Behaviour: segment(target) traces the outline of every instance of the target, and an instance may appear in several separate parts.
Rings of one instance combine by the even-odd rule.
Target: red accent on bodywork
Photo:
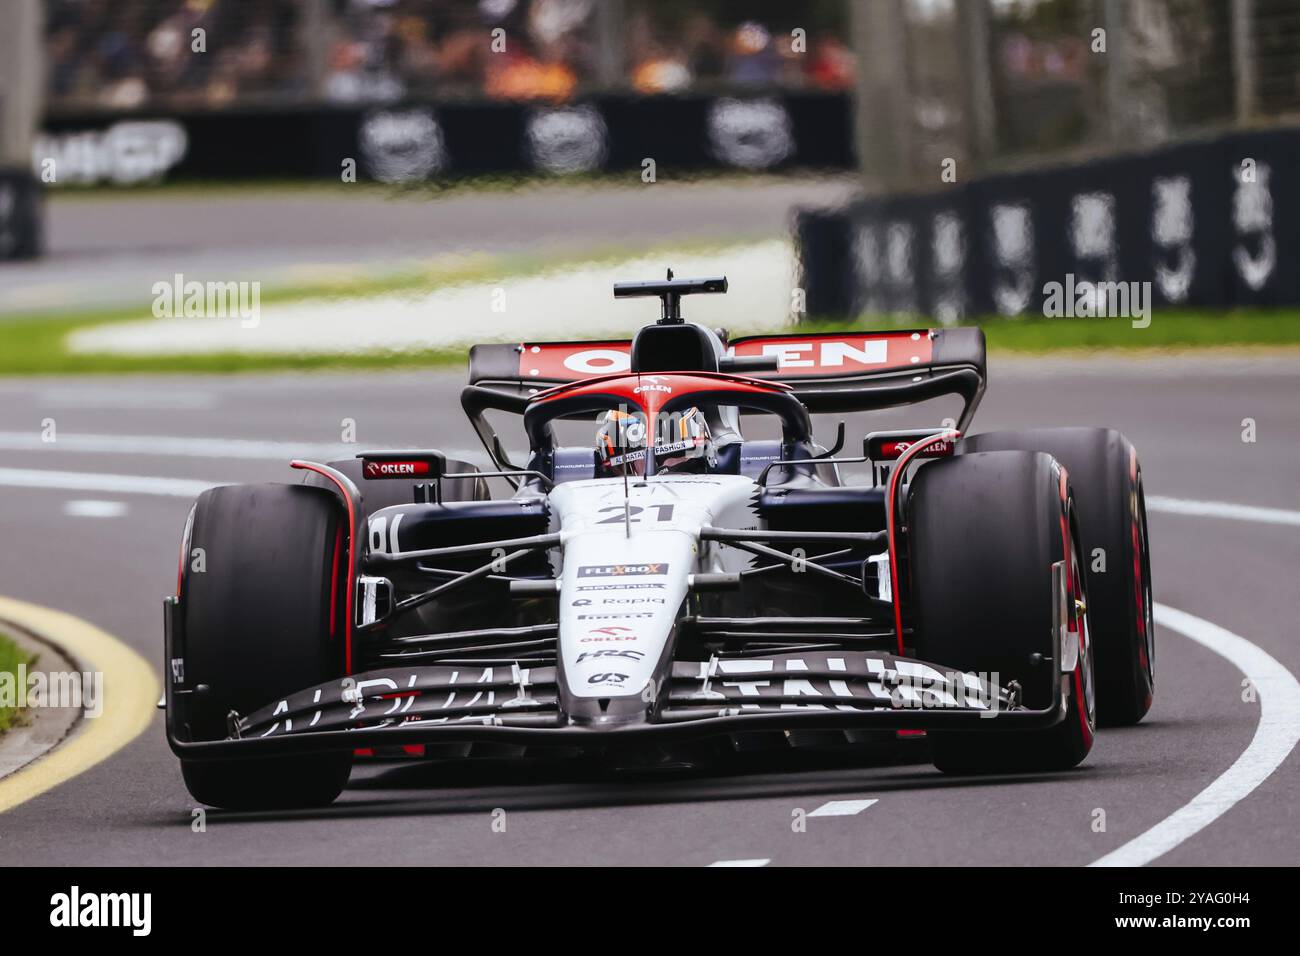
[[[197,508],[197,503],[189,510],[183,530],[179,548],[175,596],[177,601],[180,601],[184,578],[184,573],[192,535],[193,523]]]
[[[333,638],[336,631],[337,609],[338,567],[342,530],[341,526],[336,529],[336,533],[332,559],[329,635]]]
[[[777,382],[769,382],[718,373],[695,372],[687,373],[625,374],[608,375],[577,382],[556,386],[539,393],[531,400],[541,403],[563,398],[587,396],[613,396],[631,405],[639,407],[650,416],[656,415],[661,407],[671,400],[698,392],[724,390],[742,394],[773,394],[793,391],[790,386]]]
[[[405,744],[400,747],[405,755],[413,757],[424,757],[426,754],[426,745],[422,744]],[[358,758],[374,758],[376,755],[373,748],[359,748],[354,750],[353,755]]]
[[[1078,696],[1079,704],[1079,713],[1083,736],[1086,742],[1091,743],[1093,735],[1091,729],[1088,724],[1086,710],[1086,703],[1083,696],[1083,691],[1081,679],[1081,675],[1082,659],[1075,671],[1074,678],[1075,692]]]
[[[187,548],[186,534],[182,533],[182,540],[180,544],[176,580],[176,586],[175,595],[177,600],[180,601]]]
[[[877,459],[883,461],[896,459],[909,449],[912,443],[907,441],[886,441],[881,443]],[[919,457],[930,458],[951,457],[955,452],[955,444],[951,442],[940,442],[919,453]]]
[[[293,468],[311,471],[322,476],[335,485],[345,501],[348,520],[347,572],[345,599],[345,674],[352,673],[352,658],[353,606],[355,587],[353,576],[356,543],[352,531],[356,526],[355,506],[345,486],[327,470],[314,463],[300,460],[295,460],[290,463]]]
[[[887,487],[885,503],[887,522],[888,548],[894,611],[894,621],[899,655],[904,654],[904,645],[901,606],[901,583],[898,572],[896,515],[897,511],[897,486],[906,466],[928,446],[937,442],[954,442],[961,437],[961,431],[949,430],[921,439],[911,444],[901,455],[892,469]]]

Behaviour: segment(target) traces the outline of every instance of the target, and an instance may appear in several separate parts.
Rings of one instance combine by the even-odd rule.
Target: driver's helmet
[[[710,432],[705,416],[696,406],[678,415],[660,416],[661,433],[655,442],[656,472],[702,470],[713,454]],[[597,433],[597,456],[601,471],[607,474],[644,474],[647,449],[647,428],[643,417],[619,409],[608,411]]]
[[[603,423],[597,432],[597,457],[602,470],[611,473],[643,474],[647,432],[644,417],[620,410],[611,410],[606,413]]]
[[[705,415],[698,407],[692,407],[677,416],[662,416],[663,433],[655,450],[658,471],[703,471],[705,465],[711,462],[714,454],[709,427]]]

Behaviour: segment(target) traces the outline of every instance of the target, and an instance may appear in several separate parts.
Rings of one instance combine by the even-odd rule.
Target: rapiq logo
[[[579,566],[577,573],[578,578],[617,576],[666,575],[669,567],[667,563],[656,563],[652,564],[626,564],[591,566]]]

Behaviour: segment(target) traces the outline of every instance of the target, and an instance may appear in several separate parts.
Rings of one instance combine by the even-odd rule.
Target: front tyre
[[[1086,583],[1073,530],[1073,502],[1066,476],[1050,455],[1022,452],[970,454],[922,465],[911,487],[909,522],[911,590],[918,656],[937,667],[993,675],[1003,688],[1013,680],[1022,687],[1024,705],[1041,710],[1052,701],[1052,682],[1060,682],[1067,712],[1051,727],[1028,730],[999,730],[996,716],[987,720],[992,729],[930,732],[933,763],[947,773],[1045,772],[1069,769],[1080,763],[1091,750],[1095,728],[1095,687],[1086,610]],[[1065,561],[1070,628],[1079,639],[1080,652],[1072,673],[1061,674],[1057,657],[1052,565]]]
[[[194,740],[226,739],[228,714],[246,714],[285,695],[337,677],[342,673],[347,533],[336,498],[325,490],[301,486],[269,484],[219,487],[203,492],[195,505],[188,555],[201,557],[201,565],[187,559],[180,597],[188,681],[209,687],[190,706],[190,734]],[[323,805],[335,799],[346,784],[353,759],[350,751],[276,758],[201,761],[181,759],[186,787],[197,800],[215,807],[243,810],[274,809]]]

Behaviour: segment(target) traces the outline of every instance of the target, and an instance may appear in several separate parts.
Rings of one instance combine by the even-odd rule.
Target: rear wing
[[[946,329],[869,332],[830,332],[759,335],[736,338],[727,343],[727,355],[733,357],[776,357],[777,371],[756,371],[748,377],[781,382],[791,387],[810,412],[855,412],[909,404],[949,394],[960,395],[965,405],[956,427],[965,432],[982,396],[987,378],[984,332],[975,326]],[[524,399],[545,387],[631,370],[631,341],[625,338],[596,341],[476,345],[470,350],[470,384],[494,391],[513,393]]]

